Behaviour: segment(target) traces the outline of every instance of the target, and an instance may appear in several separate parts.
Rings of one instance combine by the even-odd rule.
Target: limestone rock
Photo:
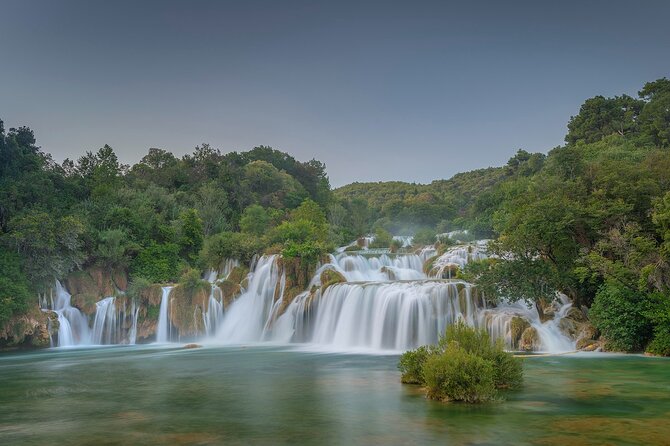
[[[540,339],[536,329],[532,327],[527,327],[523,332],[520,339],[519,344],[519,349],[525,351],[535,351],[540,349],[541,345]]]
[[[519,342],[521,338],[524,331],[530,327],[530,323],[524,318],[519,316],[514,316],[510,322],[510,327],[512,347],[515,348],[519,348]]]
[[[49,347],[51,344],[51,339],[52,335],[56,335],[58,330],[58,324],[57,315],[53,312],[43,312],[37,305],[33,305],[26,313],[12,316],[4,325],[0,331],[0,347]]]
[[[340,273],[334,270],[330,269],[326,269],[321,273],[320,277],[320,281],[322,290],[324,290],[330,286],[334,284],[346,282],[345,277]]]

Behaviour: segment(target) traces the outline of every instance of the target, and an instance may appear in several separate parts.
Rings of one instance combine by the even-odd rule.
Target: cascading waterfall
[[[102,299],[96,303],[96,311],[91,322],[88,317],[77,308],[71,305],[71,296],[59,281],[56,281],[53,292],[48,300],[46,295],[39,296],[39,302],[43,311],[53,311],[57,315],[59,324],[57,346],[64,347],[129,343],[134,345],[137,334],[137,321],[140,309],[133,300],[130,315],[131,328],[127,329],[127,311],[125,298],[121,303],[113,296]]]
[[[132,320],[132,324],[128,336],[128,343],[135,346],[137,338],[137,325],[139,312],[140,308],[138,307],[133,299],[131,308]]]
[[[165,343],[170,341],[170,322],[168,317],[169,305],[169,296],[173,286],[164,286],[162,289],[162,294],[159,312],[159,317],[156,332],[156,342]]]
[[[110,344],[117,342],[116,338],[118,327],[116,321],[117,312],[115,307],[116,301],[116,297],[108,297],[96,303],[96,313],[92,332],[91,343],[95,345]]]
[[[396,351],[436,342],[450,324],[460,320],[472,326],[486,329],[493,337],[503,339],[509,348],[514,348],[516,341],[512,339],[512,321],[520,317],[537,335],[536,349],[547,351],[573,351],[575,343],[560,332],[559,322],[572,307],[566,296],[560,296],[553,309],[554,319],[542,322],[536,308],[520,302],[491,305],[473,291],[471,285],[462,281],[442,279],[446,270],[451,274],[452,266],[463,267],[471,261],[487,257],[485,241],[453,247],[434,260],[428,275],[424,272],[424,261],[435,254],[435,247],[427,247],[413,254],[375,254],[368,250],[365,254],[340,252],[329,257],[329,261],[318,268],[307,289],[290,302],[283,302],[286,278],[278,263],[278,256],[263,256],[252,261],[252,271],[247,278],[247,289],[224,311],[222,290],[218,287],[217,277],[227,278],[238,262],[233,260],[226,261],[218,271],[211,271],[203,276],[212,284],[206,311],[193,313],[209,338],[226,343],[239,343],[268,341],[315,344],[341,350],[366,349]],[[58,282],[51,296],[51,308],[57,313],[59,322],[58,346],[124,343],[134,344],[137,339],[139,307],[136,302],[110,296],[98,302],[91,329],[87,317],[71,305],[71,295]],[[170,300],[171,286],[164,286],[162,291],[155,341],[162,343],[171,342]],[[325,270],[337,271],[345,280],[321,290],[320,277]],[[46,295],[40,297],[40,304],[46,306],[49,300]],[[127,303],[131,304],[130,313],[126,307]]]
[[[450,264],[464,265],[469,261],[485,258],[485,243],[452,248],[439,258],[435,277],[427,277],[422,270],[421,256],[417,254],[373,257],[341,253],[330,257],[330,263],[320,266],[307,290],[294,299],[283,314],[279,315],[277,310],[283,306],[275,287],[283,287],[284,278],[279,278],[274,256],[262,257],[250,277],[249,289],[228,309],[216,339],[231,343],[269,341],[317,344],[338,349],[403,350],[438,341],[448,325],[461,320],[469,325],[485,329],[495,338],[503,338],[509,349],[513,347],[511,322],[514,317],[524,318],[536,331],[541,351],[574,351],[574,342],[560,332],[558,322],[572,305],[566,300],[561,302],[555,319],[542,323],[535,307],[527,307],[523,302],[503,303],[493,307],[472,292],[471,285],[461,281],[439,279],[442,268]],[[332,285],[322,294],[318,288],[320,274],[327,268],[341,273],[347,282]]]
[[[217,327],[222,323],[224,312],[221,289],[212,282],[207,311],[203,312],[203,320],[207,336],[215,334]]]
[[[56,300],[52,302],[52,309],[57,314],[59,323],[58,338],[58,346],[65,347],[90,344],[90,332],[87,317],[78,309],[71,306],[71,296],[65,289],[59,281],[56,281],[55,290],[56,288]]]
[[[406,280],[414,280],[425,279],[426,277],[422,270],[423,263],[420,257],[415,254],[391,256],[384,254],[378,257],[371,257],[360,255],[350,255],[345,253],[341,253],[334,256],[330,256],[330,262],[325,267],[335,270],[341,274],[350,282],[375,281]]]
[[[264,336],[264,330],[271,316],[271,310],[273,306],[276,288],[280,282],[285,284],[284,280],[280,280],[279,270],[276,260],[276,256],[262,256],[256,263],[253,273],[249,273],[249,286],[228,309],[223,318],[222,324],[216,336],[220,340],[232,343],[262,341]]]

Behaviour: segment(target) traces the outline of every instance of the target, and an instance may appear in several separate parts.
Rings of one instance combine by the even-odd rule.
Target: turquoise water
[[[632,356],[585,355],[525,358],[526,381],[523,390],[508,394],[506,402],[481,405],[443,404],[426,400],[418,388],[400,384],[396,356],[325,354],[266,347],[206,347],[188,350],[175,347],[115,347],[77,350],[54,350],[0,355],[0,444],[184,444],[424,444],[433,443],[465,445],[494,444],[670,444],[670,360]]]

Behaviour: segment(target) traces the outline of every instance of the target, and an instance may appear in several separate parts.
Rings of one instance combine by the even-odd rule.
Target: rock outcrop
[[[26,313],[18,315],[14,315],[0,330],[0,347],[5,348],[39,348],[50,347],[53,335],[55,342],[58,329],[58,319],[55,313],[41,310],[37,305],[32,305]]]

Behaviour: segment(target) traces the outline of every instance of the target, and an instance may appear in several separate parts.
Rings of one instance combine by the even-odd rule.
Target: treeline
[[[127,271],[135,282],[172,282],[192,278],[205,268],[218,267],[224,258],[235,258],[249,262],[255,253],[276,252],[311,263],[338,244],[350,240],[367,229],[357,224],[347,204],[338,204],[332,195],[324,164],[318,161],[299,162],[288,154],[262,146],[246,152],[224,154],[206,144],[197,147],[193,153],[178,158],[168,151],[152,148],[136,165],[121,165],[112,148],[106,145],[95,152],[88,152],[76,161],[66,160],[60,165],[37,146],[33,132],[27,127],[5,129],[0,120],[0,327],[13,314],[23,312],[30,302],[36,302],[36,294],[46,290],[73,270],[95,266]]]
[[[334,191],[337,197],[362,201],[370,210],[368,224],[395,230],[414,225],[427,227],[435,233],[467,228],[480,237],[496,239],[491,248],[499,258],[471,265],[465,273],[465,278],[477,282],[487,295],[533,301],[552,298],[556,289],[564,292],[579,304],[590,308],[590,317],[613,350],[642,351],[670,356],[670,81],[664,78],[644,85],[637,98],[624,95],[610,98],[599,96],[587,100],[569,122],[565,145],[555,148],[546,155],[519,150],[505,166],[460,174],[449,180],[420,185],[395,182],[352,184]]]

